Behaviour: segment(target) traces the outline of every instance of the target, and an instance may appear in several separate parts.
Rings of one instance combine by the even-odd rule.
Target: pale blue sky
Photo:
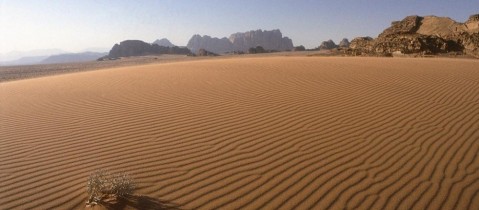
[[[0,53],[38,49],[56,48],[74,52],[93,47],[109,48],[114,44],[126,39],[138,39],[151,42],[158,38],[167,38],[176,45],[185,45],[193,34],[210,35],[216,37],[226,37],[233,33],[259,29],[280,29],[284,35],[293,39],[294,45],[304,45],[309,48],[317,47],[323,40],[332,39],[337,42],[344,37],[351,39],[358,36],[376,36],[394,20],[398,20],[412,14],[425,15],[448,16],[458,21],[464,22],[470,14],[479,13],[479,0],[316,0],[233,0],[157,0],[116,1],[70,0],[0,0]]]

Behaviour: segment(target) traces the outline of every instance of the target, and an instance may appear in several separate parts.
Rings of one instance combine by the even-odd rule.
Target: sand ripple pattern
[[[100,168],[130,173],[139,184],[138,193],[180,204],[185,209],[479,209],[479,62],[474,60],[433,59],[276,57],[204,60],[121,68],[0,83],[0,209],[72,209],[84,207],[86,178],[91,171]]]

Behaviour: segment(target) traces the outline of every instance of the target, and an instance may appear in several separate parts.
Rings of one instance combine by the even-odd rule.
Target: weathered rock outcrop
[[[262,46],[264,49],[271,50],[282,51],[291,50],[294,48],[292,40],[287,37],[283,37],[281,32],[278,30],[265,31],[261,30],[254,31],[250,31],[242,33],[237,33],[233,34],[229,37],[229,41],[233,44],[234,50],[239,51],[246,51],[250,48],[258,46]]]
[[[191,53],[189,49],[173,46],[175,47],[170,47],[160,46],[156,44],[151,44],[138,40],[127,40],[120,42],[120,44],[115,44],[108,54],[105,58],[116,58],[120,57],[139,56],[145,55],[162,54],[181,54],[185,55]]]
[[[350,47],[350,52],[355,55],[365,54],[372,55],[390,55],[391,53],[414,54],[422,55],[444,53],[455,52],[468,54],[474,56],[479,57],[479,15],[472,15],[466,23],[459,23],[449,18],[445,17],[428,16],[424,17],[416,16],[409,16],[401,21],[393,21],[391,27],[386,29],[375,39],[357,38],[352,41]]]
[[[234,51],[233,44],[226,38],[218,38],[207,36],[194,35],[189,41],[187,45],[187,49],[188,47],[192,52],[196,52],[200,49],[204,49],[211,52],[218,53],[222,53]]]
[[[351,51],[353,55],[362,55],[371,54],[369,53],[373,52],[374,46],[374,39],[371,37],[356,37],[358,38],[354,38],[350,43],[350,48],[353,50]]]
[[[257,30],[255,31],[250,31],[243,33],[237,33],[233,34],[228,38],[214,38],[209,36],[205,36],[195,35],[189,40],[187,46],[190,50],[195,51],[202,49],[216,53],[220,54],[223,53],[237,51],[241,51],[245,52],[252,47],[261,46],[267,50],[278,51],[293,50],[293,45],[292,40],[287,37],[283,37],[280,30],[265,31],[261,30]]]
[[[400,21],[394,21],[392,22],[390,27],[386,29],[380,34],[379,33],[379,37],[384,37],[394,35],[406,34],[410,34],[414,33],[418,30],[420,22],[423,18],[424,17],[414,16],[409,16]]]
[[[323,41],[319,47],[319,50],[328,50],[336,48],[338,48],[338,45],[335,44],[334,41],[330,39],[331,40],[326,41]]]
[[[164,38],[162,39],[158,39],[153,42],[153,44],[157,44],[159,46],[170,47],[174,47],[175,45],[171,43],[168,39]]]
[[[350,44],[349,40],[346,38],[344,38],[340,41],[339,46],[341,48],[349,48]]]

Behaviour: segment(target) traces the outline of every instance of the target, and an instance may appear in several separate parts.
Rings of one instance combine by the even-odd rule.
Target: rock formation
[[[153,42],[153,44],[157,44],[159,46],[170,47],[174,47],[175,45],[171,43],[168,39],[164,38],[162,39],[158,39]]]
[[[350,42],[350,48],[354,50],[353,51],[352,53],[355,55],[360,55],[369,53],[373,51],[374,47],[374,39],[370,37],[357,37]]]
[[[205,35],[206,36],[194,35],[189,41],[187,45],[187,48],[191,50],[192,52],[196,52],[200,49],[204,49],[211,52],[218,53],[223,53],[227,52],[234,51],[233,44],[226,38],[215,38]]]
[[[199,49],[196,55],[199,56],[218,56],[217,54],[210,52],[204,49]]]
[[[160,46],[156,44],[149,44],[145,42],[138,40],[127,40],[120,42],[120,44],[115,44],[108,54],[105,58],[113,58],[133,56],[137,56],[159,54],[179,54],[186,55],[191,53],[189,49],[180,47],[170,47]]]
[[[374,55],[391,55],[392,53],[413,54],[425,55],[430,54],[447,53],[451,52],[468,54],[474,56],[479,57],[479,15],[473,15],[464,23],[459,23],[449,18],[445,17],[428,16],[424,17],[416,16],[409,16],[400,21],[394,21],[389,28],[385,29],[376,39],[362,38],[356,38],[350,43],[351,53],[357,55],[363,54]]]
[[[291,39],[287,37],[283,37],[280,30],[265,31],[261,30],[257,30],[255,31],[250,31],[242,33],[237,33],[233,34],[229,37],[229,41],[233,44],[235,50],[240,51],[245,51],[252,47],[261,46],[266,50],[281,51],[292,50],[294,47]]]
[[[257,30],[255,31],[250,31],[243,33],[237,33],[233,34],[228,38],[214,38],[209,36],[205,36],[195,35],[190,39],[187,45],[188,48],[193,51],[196,51],[200,49],[204,49],[218,54],[223,53],[236,51],[236,52],[240,51],[245,52],[249,49],[257,46],[261,46],[265,49],[271,51],[278,51],[293,50],[293,45],[292,40],[287,37],[283,37],[280,30],[265,31],[261,30]]]
[[[306,51],[306,48],[302,45],[298,46],[295,46],[293,49],[293,51]]]
[[[341,48],[349,48],[350,43],[348,39],[346,38],[344,38],[340,41],[339,46]]]
[[[338,48],[338,45],[335,44],[333,40],[329,39],[331,40],[325,41],[323,41],[319,47],[319,50],[330,50],[336,48]]]

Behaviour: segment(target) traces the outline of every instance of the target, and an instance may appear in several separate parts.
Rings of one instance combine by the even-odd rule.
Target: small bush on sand
[[[108,196],[112,196],[117,198],[124,198],[128,196],[132,195],[135,189],[135,183],[128,175],[124,173],[120,173],[112,174],[108,172],[101,170],[97,170],[90,175],[87,181],[87,192],[89,196],[87,203],[87,205],[93,205],[97,204],[104,198]]]

